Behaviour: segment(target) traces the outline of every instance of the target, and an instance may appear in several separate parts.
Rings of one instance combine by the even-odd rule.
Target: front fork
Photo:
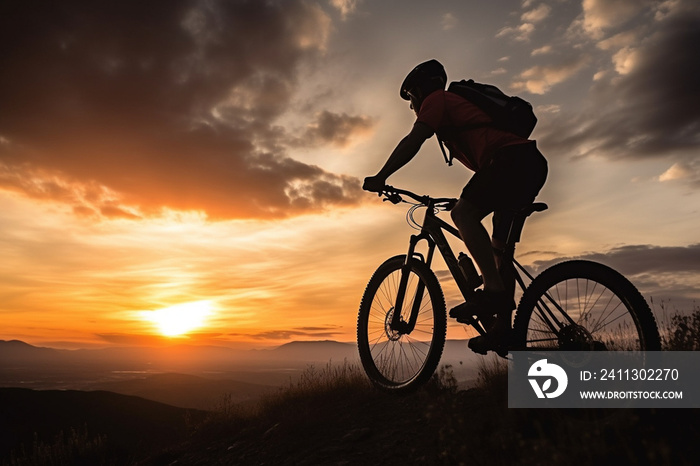
[[[402,319],[402,312],[411,270],[411,261],[415,258],[419,259],[429,267],[434,255],[435,247],[438,247],[465,300],[469,300],[475,290],[470,288],[454,254],[448,245],[447,240],[440,230],[432,233],[438,236],[437,241],[425,232],[411,236],[405,262],[401,270],[401,276],[393,314],[389,324],[390,330],[399,334],[410,334],[415,328],[425,288],[424,282],[419,280],[411,308],[408,322]],[[427,258],[415,251],[417,244],[423,240],[427,241],[428,247]],[[470,323],[481,335],[487,332],[476,319]]]
[[[427,235],[422,233],[419,235],[412,235],[410,239],[409,247],[404,264],[401,270],[401,276],[393,314],[390,324],[390,329],[401,334],[409,334],[414,330],[417,320],[425,288],[424,281],[418,280],[408,322],[402,319],[402,311],[406,295],[411,268],[411,262],[415,257],[430,266],[434,254],[435,246],[435,242]],[[416,246],[421,240],[425,240],[428,244],[428,256],[424,258],[422,254],[415,252]]]

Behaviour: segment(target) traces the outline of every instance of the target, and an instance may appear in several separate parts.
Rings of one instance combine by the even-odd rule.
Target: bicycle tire
[[[659,332],[653,315],[646,301],[633,284],[616,270],[599,263],[581,260],[574,260],[557,264],[547,269],[535,278],[523,294],[516,313],[513,329],[513,350],[573,350],[659,351],[661,347]],[[560,313],[561,308],[573,319],[561,328],[548,322],[543,308],[550,309],[561,323],[566,319]]]
[[[357,334],[358,349],[362,365],[371,382],[379,388],[396,392],[413,390],[429,380],[439,364],[446,338],[446,315],[444,294],[436,276],[426,264],[414,258],[409,261],[411,269],[406,295],[402,309],[402,314],[407,321],[415,296],[415,291],[419,281],[425,285],[420,307],[420,313],[414,330],[409,334],[400,334],[389,329],[388,322],[393,314],[401,275],[401,271],[406,259],[405,255],[390,258],[378,267],[369,281],[364,292],[358,313]]]

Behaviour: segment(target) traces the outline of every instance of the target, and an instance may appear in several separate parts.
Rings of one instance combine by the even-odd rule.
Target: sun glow
[[[185,303],[153,311],[148,311],[144,313],[144,319],[155,324],[162,335],[170,337],[180,336],[192,331],[205,325],[207,317],[212,314],[213,308],[211,301],[199,301],[195,302]]]

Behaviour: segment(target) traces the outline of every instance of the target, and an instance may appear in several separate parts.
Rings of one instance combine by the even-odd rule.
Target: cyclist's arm
[[[377,187],[382,188],[387,178],[411,161],[417,153],[425,140],[432,136],[434,132],[428,125],[416,121],[410,133],[400,141],[389,157],[385,164],[374,177],[370,177],[365,180],[365,189],[374,190],[368,188]],[[377,186],[381,183],[381,187]]]

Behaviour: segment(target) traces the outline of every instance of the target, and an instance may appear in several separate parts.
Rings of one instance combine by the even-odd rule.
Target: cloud
[[[619,33],[611,37],[597,42],[597,47],[603,50],[613,50],[631,46],[635,44],[639,41],[639,34],[634,30],[627,30]]]
[[[147,347],[158,346],[168,344],[172,344],[172,340],[168,338],[155,335],[129,334],[114,333],[100,333],[95,335],[99,340],[116,345],[133,346],[143,346]]]
[[[531,52],[531,56],[544,55],[548,54],[552,52],[552,46],[550,45],[546,45],[536,49]]]
[[[67,203],[78,213],[111,216],[132,216],[156,214],[164,208],[202,211],[215,218],[265,218],[290,216],[356,202],[359,197],[359,180],[295,161],[287,151],[299,141],[275,122],[290,109],[290,102],[299,88],[299,68],[323,58],[331,29],[330,17],[318,6],[301,0],[272,2],[163,0],[150,2],[73,0],[50,5],[28,0],[0,19],[1,42],[0,67],[13,72],[0,75],[0,100],[5,110],[0,117],[0,186],[39,199]],[[346,144],[358,129],[355,117],[344,115],[345,124],[336,125],[324,142]],[[320,133],[315,145],[324,141]]]
[[[698,298],[697,282],[700,277],[700,243],[686,246],[671,246],[633,245],[617,247],[602,253],[589,253],[574,257],[569,257],[552,260],[535,262],[534,266],[538,273],[556,263],[568,260],[588,260],[603,263],[618,271],[633,282],[643,295],[649,296],[664,297],[674,296],[681,301],[690,301]]]
[[[561,64],[545,65],[538,65],[530,68],[522,72],[511,85],[515,91],[520,91],[524,90],[534,94],[544,94],[553,86],[565,81],[573,76],[586,66],[589,61],[588,56],[583,55],[577,57],[573,60]]]
[[[540,22],[549,16],[551,11],[551,7],[546,4],[542,3],[535,8],[526,12],[521,15],[521,19],[526,23],[535,23]]]
[[[457,18],[454,14],[448,12],[443,15],[441,23],[442,29],[446,31],[452,29],[457,26],[459,22]]]
[[[371,118],[363,116],[351,116],[344,113],[338,114],[327,111],[322,111],[317,114],[315,120],[309,124],[303,138],[304,144],[310,145],[325,144],[331,144],[342,148],[348,146],[352,139],[364,136],[372,131],[374,124]]]
[[[676,162],[658,177],[658,181],[663,182],[679,182],[696,189],[700,187],[700,157],[694,156],[691,155],[684,160]]]
[[[330,0],[330,5],[338,10],[341,14],[342,20],[346,20],[353,14],[354,14],[361,0]]]
[[[700,73],[700,60],[696,50],[700,39],[700,11],[696,8],[677,9],[675,14],[670,13],[661,20],[656,20],[647,36],[633,46],[629,46],[632,34],[614,35],[611,42],[601,42],[602,48],[614,53],[612,57],[616,72],[598,72],[588,99],[589,106],[574,117],[557,121],[543,137],[554,150],[581,155],[595,155],[618,159],[627,158],[669,157],[686,169],[695,171],[686,178],[700,187],[700,163],[697,148],[700,144],[700,89],[697,85],[697,77]]]
[[[630,47],[626,47],[619,50],[613,55],[612,59],[615,66],[615,70],[618,74],[623,75],[627,74],[633,71],[640,61],[641,57],[638,49]]]
[[[558,259],[553,261],[545,261],[536,263],[536,269],[542,270],[556,262],[572,259],[579,259],[603,262],[616,269],[625,275],[632,276],[647,273],[688,273],[700,274],[700,243],[686,246],[673,246],[669,247],[649,245],[630,245],[617,247],[603,253],[590,253],[575,257]]]
[[[536,111],[538,112],[555,114],[560,112],[561,110],[561,106],[559,105],[554,104],[550,104],[548,105],[540,105],[536,107]]]
[[[519,42],[526,42],[530,41],[532,35],[536,29],[535,24],[541,22],[548,17],[551,12],[551,8],[548,4],[541,3],[536,7],[522,13],[520,17],[522,22],[516,26],[509,26],[501,28],[496,35],[497,38],[510,37]],[[525,9],[530,8],[532,2],[524,2],[522,6]]]
[[[335,338],[344,334],[339,327],[330,326],[326,327],[302,327],[293,329],[275,330],[261,332],[250,335],[244,335],[259,340],[288,340],[298,338],[300,337],[314,339],[328,339]]]
[[[512,27],[505,27],[499,30],[496,36],[497,38],[508,37],[513,37],[514,40],[521,42],[526,42],[530,40],[530,37],[535,30],[535,26],[531,23],[523,23],[518,26]]]
[[[602,37],[606,31],[624,24],[634,17],[649,5],[649,1],[641,0],[584,0],[582,5],[583,7],[583,29],[593,38],[598,39]]]

